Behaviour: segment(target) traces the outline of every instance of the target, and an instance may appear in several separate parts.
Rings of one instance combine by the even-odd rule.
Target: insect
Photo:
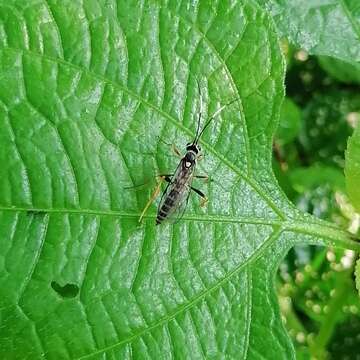
[[[167,220],[173,218],[180,219],[185,211],[192,190],[202,198],[200,206],[204,206],[208,200],[204,193],[192,186],[193,177],[198,178],[207,179],[207,175],[195,175],[195,171],[197,163],[202,157],[202,151],[199,142],[202,135],[213,119],[226,107],[238,100],[238,98],[220,107],[206,122],[201,130],[200,127],[202,112],[202,100],[199,82],[197,80],[198,89],[200,97],[200,111],[198,117],[197,129],[193,141],[186,145],[186,153],[182,158],[179,151],[173,146],[174,151],[181,159],[174,173],[173,174],[159,175],[160,180],[156,188],[145,207],[139,219],[140,222],[151,204],[160,193],[161,185],[164,180],[168,183],[162,195],[158,209],[156,220],[156,226]]]

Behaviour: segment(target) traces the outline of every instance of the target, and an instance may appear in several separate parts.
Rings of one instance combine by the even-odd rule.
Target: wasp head
[[[184,158],[185,162],[184,163],[185,167],[188,168],[192,167],[195,163],[197,159],[201,156],[201,147],[197,144],[192,143],[188,143],[186,147],[186,154]]]
[[[189,152],[191,151],[192,152],[197,156],[195,157],[199,157],[201,154],[201,149],[200,145],[199,145],[195,143],[188,143],[186,147],[186,151]]]

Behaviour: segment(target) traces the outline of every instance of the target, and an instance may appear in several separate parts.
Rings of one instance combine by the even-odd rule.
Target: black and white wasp
[[[185,211],[191,191],[195,192],[202,198],[201,203],[201,207],[207,203],[207,198],[203,192],[193,187],[192,184],[193,177],[198,178],[207,179],[207,176],[200,175],[196,175],[195,172],[197,161],[201,159],[202,153],[199,143],[200,137],[211,122],[220,112],[239,99],[236,99],[222,106],[214,113],[200,131],[200,125],[202,113],[202,102],[200,86],[197,80],[198,89],[200,97],[200,111],[198,117],[198,121],[196,133],[192,142],[186,145],[186,153],[181,159],[174,173],[173,174],[159,175],[160,180],[156,188],[144,209],[139,219],[141,221],[147,210],[150,205],[159,194],[162,181],[166,181],[167,185],[162,195],[157,214],[156,221],[157,226],[166,220],[173,219],[180,219]],[[180,152],[173,146],[175,153],[181,158]]]

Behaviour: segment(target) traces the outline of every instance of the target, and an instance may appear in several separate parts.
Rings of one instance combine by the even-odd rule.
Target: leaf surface
[[[330,57],[324,56],[320,56],[318,59],[320,65],[330,76],[339,81],[349,84],[360,84],[360,63],[354,63],[356,62],[351,63],[340,60]]]
[[[345,170],[346,187],[350,200],[357,211],[360,211],[360,196],[359,192],[360,174],[360,128],[358,125],[353,134],[349,139],[346,153]]]
[[[260,5],[270,11],[276,23],[279,32],[282,36],[286,37],[295,45],[308,51],[310,54],[330,56],[352,63],[360,63],[360,4],[358,0],[256,0]]]
[[[0,178],[1,314],[0,357],[9,358],[148,358],[294,358],[293,348],[281,322],[273,280],[279,261],[295,242],[325,243],[356,248],[346,235],[333,226],[299,214],[280,191],[271,171],[271,145],[283,95],[284,66],[272,22],[264,12],[250,1],[222,2],[143,2],[44,1],[30,0],[26,2],[0,1]],[[194,136],[199,105],[196,78],[200,83],[205,106],[204,119],[229,100],[240,99],[213,122],[201,140],[206,156],[201,167],[213,180],[201,187],[211,200],[206,211],[198,208],[198,199],[192,198],[183,220],[175,225],[155,226],[155,205],[150,210],[142,226],[137,219],[152,190],[124,190],[177,166],[163,140],[184,145]]]
[[[360,259],[358,259],[356,263],[355,270],[356,283],[356,287],[360,295]]]
[[[285,98],[282,105],[280,116],[279,125],[277,130],[275,139],[277,143],[281,146],[283,146],[293,141],[296,137],[300,131],[301,125],[301,112],[297,105],[289,98]]]
[[[351,202],[357,212],[360,212],[360,197],[359,193],[360,173],[360,126],[357,126],[353,134],[349,139],[346,153],[345,170],[345,176],[347,192]],[[360,259],[358,259],[356,263],[355,269],[356,287],[360,295]]]

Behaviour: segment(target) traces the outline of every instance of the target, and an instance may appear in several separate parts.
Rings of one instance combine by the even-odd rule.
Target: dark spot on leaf
[[[61,297],[66,298],[75,298],[79,291],[79,287],[77,285],[68,283],[63,286],[59,285],[56,281],[52,281],[51,284],[51,286]]]

